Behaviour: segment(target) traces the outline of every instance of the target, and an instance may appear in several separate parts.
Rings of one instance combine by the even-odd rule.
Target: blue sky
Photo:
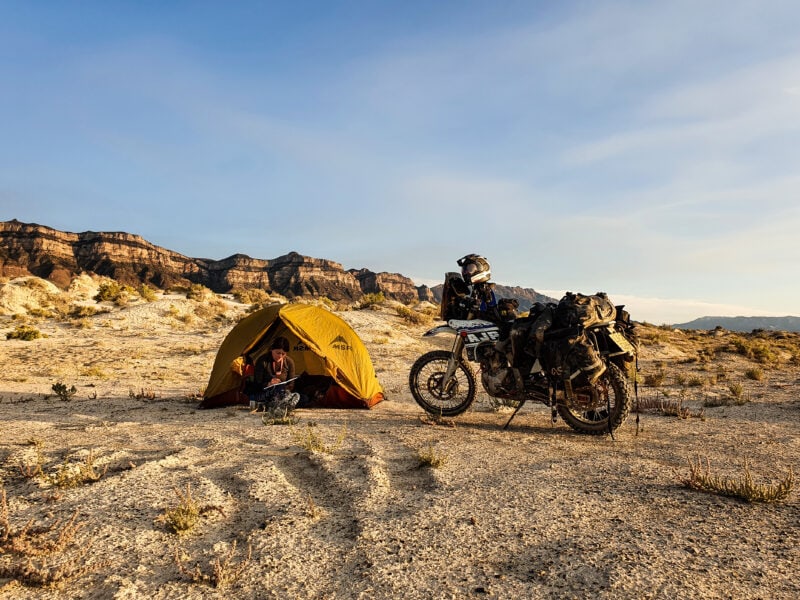
[[[626,302],[635,319],[674,324],[704,315],[800,315],[800,5],[796,1],[390,2],[33,2],[0,1],[0,220],[21,219],[68,231],[126,231],[189,256],[221,259],[237,252],[268,259],[294,251],[339,262],[345,267],[404,273],[419,283],[438,283],[461,255],[477,251],[490,259],[495,281],[549,292],[606,290],[616,302]]]

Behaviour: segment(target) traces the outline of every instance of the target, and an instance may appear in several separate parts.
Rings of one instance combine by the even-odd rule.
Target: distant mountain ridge
[[[535,291],[536,290],[514,286],[507,286],[499,284],[495,284],[494,292],[498,299],[505,298],[515,298],[519,303],[518,312],[528,312],[532,305],[538,302],[545,303],[557,302],[558,300]],[[436,302],[440,303],[442,298],[443,288],[443,284],[439,284],[430,289]]]
[[[325,297],[338,302],[356,302],[367,294],[383,293],[386,298],[405,303],[437,300],[427,285],[416,286],[411,279],[398,273],[374,272],[366,268],[345,270],[340,263],[329,260],[304,256],[294,251],[273,259],[256,259],[243,254],[236,254],[220,260],[194,258],[154,245],[137,235],[124,232],[64,232],[42,225],[11,220],[0,223],[0,276],[11,277],[34,275],[51,281],[64,289],[79,273],[92,273],[108,277],[129,285],[147,284],[162,289],[199,283],[218,293],[225,293],[235,289],[259,288],[288,297]],[[538,298],[548,298],[531,289],[498,287],[498,295],[518,298],[522,309]]]
[[[739,316],[735,317],[725,317],[705,316],[686,323],[672,325],[678,329],[691,329],[710,330],[720,327],[729,331],[744,332],[750,332],[757,329],[781,331],[800,332],[800,317],[793,316],[777,317],[762,317],[758,316],[750,317]]]

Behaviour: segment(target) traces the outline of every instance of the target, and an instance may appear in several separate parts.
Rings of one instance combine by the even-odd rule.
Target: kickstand
[[[503,430],[507,430],[511,422],[516,415],[522,407],[526,401],[527,400],[523,399],[516,408],[506,423],[503,428]]]

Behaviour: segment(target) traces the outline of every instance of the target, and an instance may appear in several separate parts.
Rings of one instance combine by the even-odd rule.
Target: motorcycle
[[[427,412],[435,416],[453,417],[464,413],[475,401],[477,393],[476,377],[469,363],[478,363],[482,387],[489,395],[516,406],[504,429],[527,401],[538,401],[551,408],[553,423],[559,415],[575,431],[591,435],[613,434],[626,420],[632,405],[637,343],[634,327],[623,307],[617,306],[603,318],[586,321],[557,319],[537,339],[527,334],[545,310],[558,315],[562,303],[534,306],[528,316],[486,319],[484,312],[476,310],[476,302],[462,291],[448,298],[448,293],[458,282],[454,273],[447,273],[442,303],[442,318],[448,323],[429,330],[424,337],[445,334],[456,336],[451,350],[435,350],[418,357],[409,374],[409,385],[415,401]],[[518,349],[528,360],[513,360],[508,350],[515,335],[524,339],[524,347]]]

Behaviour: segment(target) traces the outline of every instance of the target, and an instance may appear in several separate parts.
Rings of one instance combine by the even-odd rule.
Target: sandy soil
[[[742,385],[747,404],[702,408],[703,402],[723,393],[724,384],[672,388],[673,399],[682,394],[688,418],[666,417],[653,411],[631,416],[614,438],[577,435],[543,406],[526,406],[505,431],[508,409],[494,410],[487,396],[481,395],[473,410],[450,422],[434,423],[415,405],[406,384],[413,360],[439,342],[420,338],[427,326],[407,324],[391,307],[339,313],[364,339],[389,399],[369,411],[297,410],[295,425],[266,425],[247,409],[196,410],[198,396],[207,380],[217,347],[244,308],[229,301],[211,317],[203,304],[174,295],[68,321],[41,316],[28,321],[49,337],[28,341],[4,339],[21,321],[11,316],[48,303],[6,285],[0,327],[0,480],[6,495],[7,514],[0,518],[0,598],[787,598],[799,598],[800,504],[796,490],[784,503],[751,504],[682,487],[689,459],[708,458],[712,471],[723,476],[740,476],[745,459],[757,482],[774,483],[800,467],[798,367],[784,363],[756,382],[742,375],[752,362],[734,354],[720,354],[712,365]],[[642,374],[664,367],[668,378],[705,375],[698,363],[683,361],[693,348],[667,340],[642,347]],[[163,517],[188,491],[204,510],[196,527],[181,536],[171,532]],[[63,490],[34,473],[37,463],[50,476],[92,461],[99,480]],[[52,539],[56,550],[38,556],[10,550],[2,535],[20,532],[31,519],[29,549]],[[87,571],[47,588],[19,582],[35,572],[52,575],[78,568]],[[308,452],[298,440],[312,431],[332,452]],[[71,401],[60,400],[50,388],[57,381],[77,388]],[[445,462],[437,468],[419,465],[420,450],[431,450]],[[652,400],[666,389],[640,388],[640,399]],[[91,305],[91,281],[74,298]],[[66,522],[77,513],[74,530]]]

